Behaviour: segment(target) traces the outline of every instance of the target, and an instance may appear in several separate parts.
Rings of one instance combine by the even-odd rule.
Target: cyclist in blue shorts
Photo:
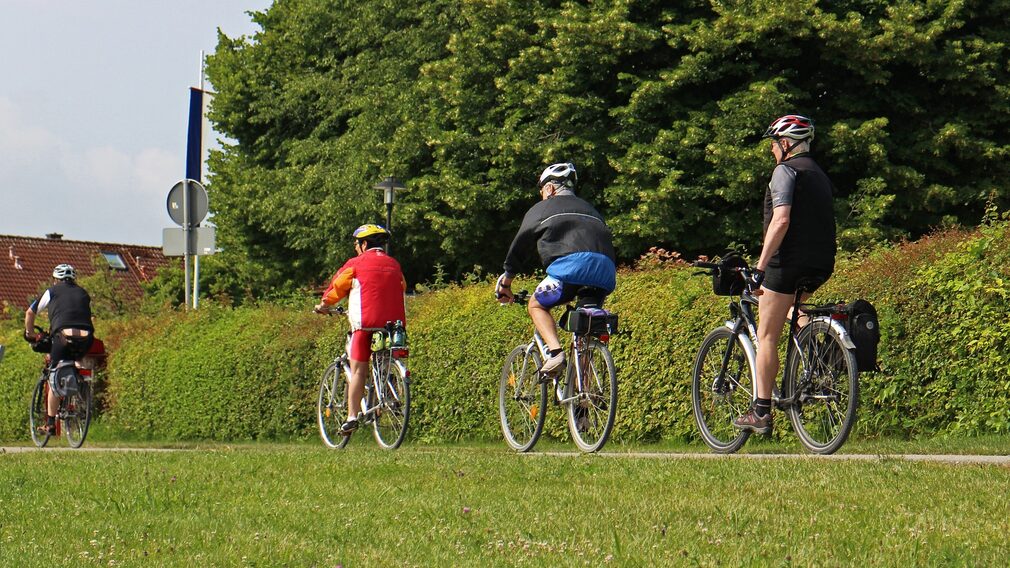
[[[535,247],[548,276],[538,285],[528,304],[528,313],[550,352],[541,370],[550,373],[562,368],[565,358],[558,336],[555,321],[550,311],[554,307],[575,300],[579,306],[602,306],[605,299],[616,287],[616,269],[612,235],[602,216],[594,207],[574,193],[577,181],[576,167],[571,163],[560,163],[549,166],[541,173],[538,185],[542,200],[528,210],[506,256],[503,274],[498,278],[495,291],[499,302],[504,304],[514,301],[510,286],[517,272],[528,265]]]

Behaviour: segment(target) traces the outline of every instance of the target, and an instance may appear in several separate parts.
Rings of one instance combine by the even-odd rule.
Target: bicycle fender
[[[756,350],[752,341],[747,332],[737,333],[736,336],[739,340],[745,352],[750,370],[752,384],[756,385],[757,380],[756,375]],[[731,321],[727,321],[725,326],[732,331],[735,329],[735,322]],[[753,390],[754,395],[756,398],[756,389]]]
[[[815,318],[824,321],[828,321],[830,326],[836,333],[845,348],[851,350],[856,349],[856,346],[843,325],[839,321],[829,318]]]

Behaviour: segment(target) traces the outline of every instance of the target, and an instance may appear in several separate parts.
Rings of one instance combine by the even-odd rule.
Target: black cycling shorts
[[[827,270],[804,267],[785,267],[769,265],[766,271],[762,286],[774,292],[785,294],[795,294],[801,282],[805,291],[812,293],[827,281],[833,272]]]

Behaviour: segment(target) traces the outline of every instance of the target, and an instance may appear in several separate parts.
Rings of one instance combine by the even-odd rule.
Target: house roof
[[[0,235],[0,304],[9,304],[19,309],[25,309],[44,287],[52,284],[52,267],[64,263],[74,266],[79,279],[95,274],[107,257],[115,277],[122,283],[122,290],[132,299],[139,299],[144,292],[140,284],[155,277],[159,269],[177,262],[165,257],[160,247],[70,240],[62,240],[62,235],[51,234],[44,238]]]

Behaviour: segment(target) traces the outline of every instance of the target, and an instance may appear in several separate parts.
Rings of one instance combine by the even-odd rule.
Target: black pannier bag
[[[724,256],[720,263],[720,267],[713,276],[713,291],[716,296],[734,296],[741,295],[746,287],[742,273],[732,269],[737,268],[745,268],[749,265],[738,253],[732,252]]]
[[[598,336],[605,334],[616,334],[618,330],[618,315],[601,308],[591,308],[583,307],[566,310],[560,321],[562,329],[576,334]]]
[[[879,320],[874,306],[866,300],[859,299],[845,306],[848,314],[847,330],[853,342],[856,346],[855,353],[859,372],[867,372],[879,370],[877,363],[877,355],[880,338]]]

